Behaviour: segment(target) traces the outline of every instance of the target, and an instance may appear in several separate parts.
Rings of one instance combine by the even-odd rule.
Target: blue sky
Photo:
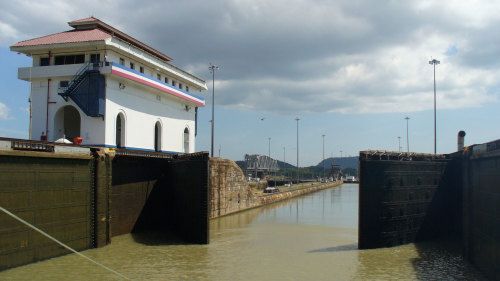
[[[70,29],[66,22],[92,15],[174,58],[173,64],[207,80],[208,90],[199,94],[207,99],[207,106],[199,110],[199,127],[196,147],[197,151],[210,150],[210,129],[212,81],[208,68],[210,61],[221,67],[216,73],[215,155],[235,160],[242,160],[245,154],[268,154],[268,138],[271,137],[271,156],[283,160],[283,146],[287,163],[296,164],[296,117],[300,117],[299,126],[300,166],[315,165],[322,160],[322,135],[325,134],[325,157],[356,155],[364,149],[398,150],[398,135],[406,151],[406,116],[410,117],[409,124],[410,151],[433,153],[433,70],[428,61],[435,58],[442,62],[436,69],[437,93],[437,153],[447,153],[455,151],[458,130],[466,130],[466,145],[486,142],[500,138],[499,122],[500,46],[497,36],[500,31],[500,4],[495,1],[354,1],[228,1],[158,1],[145,6],[133,1],[78,1],[70,2],[55,0],[44,6],[32,1],[0,3],[0,58],[4,65],[1,69],[0,110],[0,137],[27,138],[29,122],[28,108],[29,84],[17,79],[17,68],[30,65],[30,58],[9,51],[8,47],[16,42]],[[46,17],[47,13],[60,14],[60,17]]]

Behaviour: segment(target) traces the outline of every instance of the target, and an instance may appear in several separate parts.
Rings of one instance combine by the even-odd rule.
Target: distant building
[[[205,100],[193,93],[208,89],[205,81],[171,64],[171,58],[166,55],[95,18],[91,17],[67,23],[74,29],[20,42],[11,46],[10,50],[31,56],[33,60],[32,67],[18,68],[18,79],[31,82],[31,104],[30,139],[55,141],[63,137],[71,141],[78,137],[82,137],[82,144],[86,145],[181,153],[194,152],[198,107],[205,106]]]

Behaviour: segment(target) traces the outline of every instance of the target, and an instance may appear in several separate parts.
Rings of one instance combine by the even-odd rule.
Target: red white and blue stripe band
[[[145,85],[155,88],[167,93],[196,104],[197,105],[203,107],[205,106],[205,102],[204,98],[195,95],[158,80],[139,72],[114,62],[113,61],[111,73],[118,76],[126,78]]]

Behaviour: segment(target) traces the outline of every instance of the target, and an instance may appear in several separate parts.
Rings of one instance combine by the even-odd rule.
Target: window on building
[[[157,152],[161,151],[161,125],[159,121],[157,121],[155,125],[155,129],[154,144],[154,148]]]
[[[85,55],[83,54],[79,55],[75,55],[75,64],[81,64],[85,62]]]
[[[64,88],[68,87],[69,85],[69,81],[60,81],[59,86],[59,87]]]
[[[125,119],[123,114],[121,113],[120,112],[117,116],[116,121],[116,126],[115,130],[116,135],[115,137],[116,147],[120,148],[125,146]]]
[[[54,64],[57,65],[63,65],[65,60],[65,57],[63,56],[56,56],[54,60]]]
[[[125,60],[123,58],[119,58],[119,64],[123,65],[124,67],[125,65]]]
[[[184,151],[185,153],[189,153],[189,129],[187,128],[185,128],[184,133]]]
[[[140,69],[140,73],[144,73],[144,69],[141,65],[139,71]]]
[[[189,92],[189,86],[186,86],[186,92]]]
[[[180,82],[179,84],[179,88],[182,89],[183,89],[183,86]]]
[[[176,81],[172,80],[172,86],[176,87],[174,86],[176,86]]]
[[[100,62],[100,54],[90,54],[90,62],[92,63],[96,63]]]
[[[55,56],[55,65],[59,65],[76,64],[81,64],[85,62],[85,55],[83,54],[80,54],[76,55],[69,55]]]
[[[135,69],[135,67],[134,63],[130,62],[130,67],[131,69]]]
[[[168,78],[166,76],[164,79],[164,82],[168,84]]]
[[[157,79],[160,80],[161,80],[161,75],[159,74],[157,74]]]
[[[49,58],[47,57],[43,57],[45,58],[40,58],[40,66],[48,66],[49,64]]]

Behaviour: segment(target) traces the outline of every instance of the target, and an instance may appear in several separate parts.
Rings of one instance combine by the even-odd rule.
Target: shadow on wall
[[[450,239],[454,241],[462,241],[462,192],[461,163],[459,158],[448,161],[442,175],[439,180],[439,184],[433,197],[429,197],[432,201],[430,202],[421,226],[415,240],[418,242],[433,239]]]
[[[129,158],[125,157],[117,158],[113,161],[113,179],[112,189],[111,204],[111,226],[113,235],[132,233],[137,242],[146,244],[169,243],[177,243],[181,240],[188,243],[208,244],[208,154],[201,153],[188,155],[173,159]],[[147,235],[140,235],[144,232],[157,233],[151,236]]]
[[[156,181],[136,222],[132,231],[134,239],[138,242],[148,245],[189,243],[202,244],[208,243],[208,211],[207,202],[208,198],[206,181],[203,189],[203,176],[199,177],[192,176],[185,170],[189,170],[195,166],[199,166],[203,161],[193,161],[185,160],[169,162],[160,178]],[[145,232],[157,233],[153,235],[140,234]]]
[[[142,209],[132,230],[132,236],[135,242],[147,245],[163,245],[182,244],[186,242],[174,232],[177,225],[175,221],[175,210],[171,207],[174,205],[172,201],[173,197],[169,195],[169,188],[162,176],[154,185]]]

